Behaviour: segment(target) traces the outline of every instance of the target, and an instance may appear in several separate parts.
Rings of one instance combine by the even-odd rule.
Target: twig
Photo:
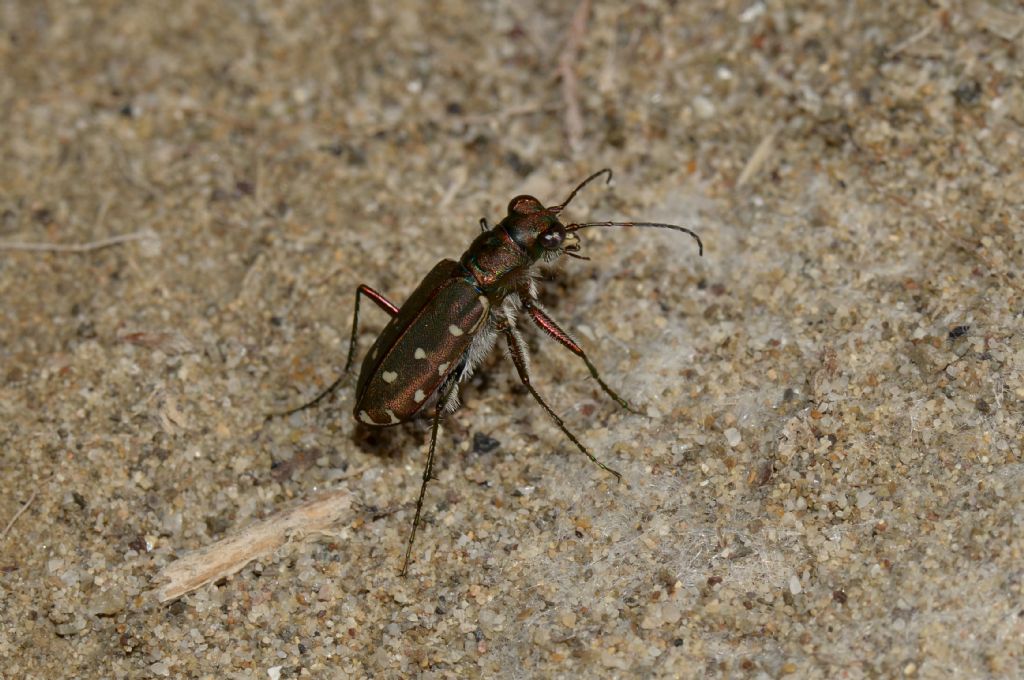
[[[165,585],[158,587],[154,592],[161,603],[167,602],[239,571],[249,562],[271,553],[283,545],[293,532],[311,533],[322,530],[340,521],[351,506],[351,492],[345,488],[322,494],[313,499],[249,526],[239,533],[192,552],[163,568],[153,581],[168,581]]]
[[[736,188],[740,188],[748,182],[761,168],[772,155],[776,132],[772,131],[762,139],[749,159],[736,182]]]
[[[497,111],[475,114],[466,114],[437,120],[437,124],[458,124],[465,125],[495,123],[504,122],[514,117],[558,111],[558,107],[548,104],[528,103],[526,104],[510,106]]]
[[[425,127],[436,126],[453,133],[459,131],[459,127],[473,125],[500,124],[516,117],[559,111],[559,106],[537,103],[528,103],[520,105],[506,107],[499,110],[471,114],[434,116],[429,116],[411,121],[401,120],[396,122],[375,124],[362,126],[354,126],[350,128],[352,137],[361,138],[371,138],[381,134],[389,134],[404,130],[412,130]]]
[[[25,512],[35,499],[37,495],[37,491],[34,490],[27,501],[22,506],[13,516],[0,534],[0,540],[4,540],[15,523],[24,512]]]
[[[465,165],[461,165],[455,168],[451,181],[438,202],[439,208],[446,208],[453,202],[461,188],[465,185],[468,178],[468,171]]]
[[[132,241],[140,240],[154,237],[153,231],[145,230],[90,242],[73,244],[58,244],[23,242],[0,242],[0,250],[19,251],[84,253],[102,249]]]
[[[889,50],[889,57],[894,56],[902,52],[911,46],[919,42],[929,36],[936,29],[936,22],[932,21],[925,25],[922,29],[903,40]]]
[[[973,3],[972,13],[975,18],[984,28],[1007,41],[1013,41],[1024,29],[1024,14],[1002,10],[986,2],[981,1]]]
[[[575,72],[577,58],[587,27],[587,21],[590,9],[590,0],[580,0],[575,10],[568,30],[565,48],[560,55],[558,69],[562,85],[562,91],[565,108],[564,116],[567,138],[571,151],[576,152],[581,148],[584,131],[584,124],[579,101],[578,82]]]

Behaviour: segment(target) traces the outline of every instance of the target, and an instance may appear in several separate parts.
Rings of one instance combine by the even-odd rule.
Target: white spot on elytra
[[[438,367],[438,374],[443,376],[447,370],[450,364],[449,362],[441,363]]]
[[[453,336],[457,337],[463,335],[463,330],[454,324],[453,324],[449,326],[449,333]]]
[[[388,371],[384,371],[382,375],[383,380],[387,383],[393,383],[397,378],[397,372]]]
[[[372,425],[376,424],[366,411],[362,410],[359,414],[359,419],[364,423]]]
[[[426,354],[423,348],[417,347],[414,353],[414,359],[426,359]]]
[[[394,412],[390,409],[386,409],[386,412],[390,419],[390,424],[396,424],[400,423],[399,419],[395,416]]]
[[[425,393],[421,390],[417,390],[413,396],[415,403],[421,403],[425,398]]]

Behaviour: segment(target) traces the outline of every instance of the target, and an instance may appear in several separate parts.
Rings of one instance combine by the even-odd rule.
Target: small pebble
[[[57,625],[55,628],[56,633],[62,637],[66,637],[76,635],[85,630],[87,623],[85,619],[77,615],[70,621]]]
[[[126,598],[122,590],[116,587],[101,592],[95,595],[90,599],[87,611],[90,614],[97,616],[112,616],[125,608]]]

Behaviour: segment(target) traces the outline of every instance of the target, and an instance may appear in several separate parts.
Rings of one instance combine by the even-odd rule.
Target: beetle
[[[612,170],[605,168],[584,179],[561,204],[545,207],[535,196],[519,195],[510,200],[506,216],[492,228],[484,217],[480,221],[481,232],[458,261],[446,259],[436,264],[400,308],[383,294],[364,284],[357,286],[348,354],[343,375],[311,401],[278,415],[288,415],[315,405],[339,387],[352,365],[356,351],[360,302],[365,296],[391,317],[364,358],[356,384],[353,414],[360,423],[372,427],[390,427],[432,412],[431,438],[412,526],[406,546],[401,576],[407,573],[428,482],[432,475],[440,419],[458,408],[458,384],[468,378],[492,349],[498,336],[503,336],[522,384],[564,434],[588,458],[619,481],[622,475],[597,459],[566,426],[532,384],[526,345],[515,323],[521,311],[546,334],[581,359],[602,390],[625,409],[635,412],[603,379],[580,345],[550,317],[537,301],[536,266],[559,259],[563,255],[582,259],[578,230],[599,227],[640,227],[670,229],[691,235],[697,242],[699,255],[703,254],[703,242],[695,232],[682,226],[661,223],[605,221],[563,224],[558,217],[582,188],[604,174],[611,182]]]

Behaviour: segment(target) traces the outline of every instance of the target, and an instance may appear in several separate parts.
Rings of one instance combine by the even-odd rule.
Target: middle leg
[[[423,503],[428,482],[432,479],[432,472],[435,455],[437,438],[440,420],[450,399],[457,388],[458,380],[450,379],[448,385],[442,385],[432,421],[431,436],[427,459],[423,470],[421,487],[417,501],[413,525],[408,539],[402,568],[400,573],[403,577],[407,575],[413,545],[420,520]]]
[[[399,309],[381,293],[364,284],[360,284],[356,291],[349,351],[343,373],[326,388],[321,391],[317,396],[301,405],[283,412],[267,414],[266,418],[283,417],[315,406],[334,392],[342,383],[347,376],[354,359],[358,330],[359,309],[361,296],[365,296],[371,300],[392,318],[398,314]]]

